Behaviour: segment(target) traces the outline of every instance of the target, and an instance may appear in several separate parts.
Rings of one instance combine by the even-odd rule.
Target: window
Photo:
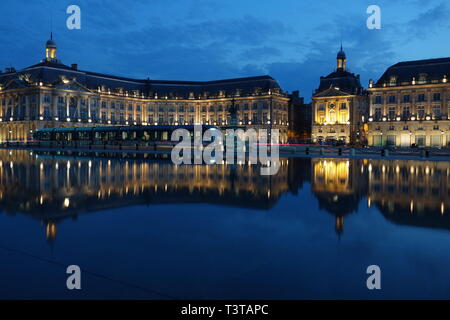
[[[409,103],[410,101],[410,95],[403,95],[403,103]]]
[[[418,83],[420,84],[422,84],[426,83],[427,79],[427,74],[421,74],[419,75],[419,79]]]
[[[433,108],[433,117],[435,118],[439,118],[441,115],[441,106],[439,105],[434,105]]]
[[[318,109],[320,111],[325,111],[325,108],[324,104],[319,104]]]
[[[380,95],[376,96],[375,95],[374,104],[382,104],[382,96],[378,96]]]
[[[390,120],[394,120],[396,116],[396,108],[394,107],[389,107],[388,114],[388,116]]]
[[[441,100],[441,96],[440,93],[433,93],[433,101],[439,101]]]
[[[342,110],[347,109],[347,107],[346,103],[341,103],[341,109],[344,109]]]
[[[425,117],[425,110],[424,106],[418,106],[417,109],[417,115],[420,120],[424,119]]]
[[[331,123],[335,123],[336,121],[336,112],[334,110],[330,110],[329,115],[330,124]]]
[[[374,116],[375,120],[379,120],[381,119],[382,113],[381,108],[377,107],[379,108],[375,108],[375,111]]]
[[[410,108],[408,107],[403,107],[403,113],[402,115],[404,119],[408,119],[410,115]]]
[[[392,103],[396,103],[396,96],[394,95],[390,95],[388,99],[388,102],[392,104]]]
[[[389,83],[391,86],[395,86],[397,81],[397,77],[395,76],[391,76],[390,79]]]
[[[417,97],[417,102],[425,102],[425,94],[419,94]]]

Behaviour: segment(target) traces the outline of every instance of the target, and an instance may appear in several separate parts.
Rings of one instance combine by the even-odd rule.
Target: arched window
[[[331,123],[335,123],[336,121],[336,112],[334,110],[330,110],[329,113],[330,124]]]

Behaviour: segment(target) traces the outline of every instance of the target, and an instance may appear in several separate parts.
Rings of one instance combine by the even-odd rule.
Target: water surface
[[[335,159],[331,158],[285,158],[277,175],[269,177],[260,176],[258,167],[246,165],[174,166],[167,155],[120,154],[72,154],[0,150],[0,298],[115,299],[252,299],[419,298],[450,298],[450,173],[449,162],[439,161]],[[78,264],[82,271],[82,291],[69,291],[66,287],[66,266]],[[368,290],[366,268],[373,264],[379,265],[382,273],[381,291]]]

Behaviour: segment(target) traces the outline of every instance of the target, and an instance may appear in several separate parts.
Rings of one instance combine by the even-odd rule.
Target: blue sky
[[[1,0],[0,5],[0,68],[11,66],[22,68],[38,62],[44,55],[44,45],[49,36],[52,16],[54,37],[58,47],[58,56],[64,64],[78,63],[80,69],[139,78],[182,80],[208,80],[268,74],[277,79],[285,91],[299,90],[308,102],[312,92],[318,85],[320,76],[326,75],[335,68],[335,57],[342,39],[350,71],[361,75],[362,83],[366,88],[369,79],[378,79],[388,66],[400,61],[450,56],[449,28],[450,4],[444,1],[356,0],[311,1],[295,0],[175,0],[95,1],[35,0]],[[380,5],[382,13],[382,30],[366,29],[367,7],[372,4]],[[81,7],[81,30],[68,30],[66,26],[66,9],[72,3]]]

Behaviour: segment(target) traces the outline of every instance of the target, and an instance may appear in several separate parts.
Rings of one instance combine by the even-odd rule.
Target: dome
[[[340,50],[337,55],[337,59],[346,59],[346,57],[345,53],[342,48],[342,45],[340,49]]]
[[[51,32],[50,38],[46,43],[46,47],[51,47],[56,48],[56,44],[53,40],[53,36]]]

